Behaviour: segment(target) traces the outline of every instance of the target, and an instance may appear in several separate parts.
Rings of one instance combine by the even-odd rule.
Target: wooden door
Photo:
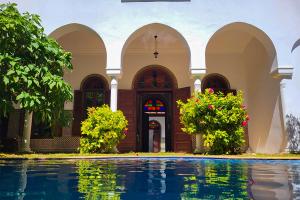
[[[176,101],[179,100],[186,101],[190,96],[190,87],[186,87],[184,88],[176,89],[174,93],[174,100],[173,107],[174,113],[173,122],[173,139],[174,137],[173,141],[174,151],[177,152],[192,152],[192,141],[191,136],[185,133],[181,130],[182,126],[180,122],[179,115],[179,109],[178,109]]]
[[[124,140],[122,140],[118,146],[118,150],[121,152],[125,152],[136,151],[136,94],[134,90],[125,90],[121,89],[119,90],[118,91],[118,109],[122,111],[128,121],[128,129],[127,134]]]

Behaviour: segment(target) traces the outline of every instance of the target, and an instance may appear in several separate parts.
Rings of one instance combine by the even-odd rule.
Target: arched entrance
[[[191,152],[191,140],[190,136],[182,132],[179,117],[179,112],[176,101],[180,99],[184,101],[190,96],[190,88],[193,84],[189,68],[190,64],[190,49],[184,37],[175,29],[166,25],[157,23],[153,23],[144,26],[138,29],[131,34],[126,41],[122,49],[122,75],[118,82],[118,109],[122,110],[128,119],[128,133],[126,137],[118,146],[119,151],[123,152],[134,151],[145,151],[149,149],[142,149],[142,129],[146,130],[147,124],[143,124],[142,113],[143,103],[150,99],[157,99],[165,103],[167,109],[165,114],[166,116],[166,128],[170,133],[166,132],[166,151],[187,152]],[[155,36],[157,36],[157,46],[158,56],[154,56],[155,46]],[[166,79],[161,80],[161,76]],[[126,99],[131,99],[128,101],[123,101]],[[154,70],[155,67],[158,71]]]
[[[164,143],[165,133],[161,130],[165,128],[164,127],[162,128],[159,121],[162,121],[163,126],[164,124],[164,117],[152,117],[150,118],[149,119],[149,152],[157,152],[164,151],[165,149],[165,141]],[[161,118],[161,120],[158,119]]]
[[[251,151],[258,153],[278,153],[283,151],[286,146],[282,105],[280,94],[280,79],[274,78],[271,72],[274,67],[277,67],[277,58],[275,48],[270,38],[261,30],[249,24],[239,22],[226,25],[213,34],[208,43],[206,49],[206,69],[208,73],[219,73],[225,76],[229,81],[232,88],[243,91],[244,100],[244,104],[251,119],[248,124],[249,132],[249,146]]]
[[[136,76],[134,83],[134,89],[136,90],[137,100],[137,138],[136,143],[138,151],[146,152],[153,151],[150,146],[153,133],[149,127],[149,123],[154,120],[160,120],[161,130],[160,146],[160,151],[173,151],[172,140],[172,124],[173,114],[172,110],[173,102],[173,91],[177,86],[176,80],[174,76],[168,70],[163,67],[159,66],[149,66],[140,71]]]
[[[109,102],[105,99],[109,96],[104,94],[106,90],[108,93],[108,86],[107,81],[109,77],[106,74],[106,63],[107,57],[105,44],[99,34],[91,28],[82,24],[72,23],[58,28],[50,34],[65,50],[72,53],[72,58],[73,70],[64,72],[64,80],[69,83],[74,91],[74,99],[73,103],[65,103],[65,110],[72,113],[74,120],[72,123],[72,129],[64,129],[62,135],[80,136],[80,127],[81,121],[86,117],[86,108],[90,106],[101,105]]]

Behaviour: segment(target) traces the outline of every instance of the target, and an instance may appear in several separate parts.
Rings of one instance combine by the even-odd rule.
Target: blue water
[[[203,159],[153,158],[141,159],[119,158],[117,159],[77,160],[20,161],[8,161],[0,160],[0,199],[89,199],[135,199],[139,200],[170,199],[280,199],[300,199],[300,161],[281,161]]]

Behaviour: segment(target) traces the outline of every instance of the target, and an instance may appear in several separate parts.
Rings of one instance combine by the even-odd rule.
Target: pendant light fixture
[[[154,58],[157,59],[158,57],[158,53],[159,55],[157,48],[157,40],[158,36],[156,34],[154,37],[154,51],[153,55],[154,53]]]

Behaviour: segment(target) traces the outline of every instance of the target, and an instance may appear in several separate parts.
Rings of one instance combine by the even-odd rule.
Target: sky
[[[298,117],[300,117],[300,47],[297,47],[292,53],[292,65],[294,69],[292,80],[285,80],[286,85],[285,88],[284,94],[285,104],[285,109],[287,114],[292,114]]]

